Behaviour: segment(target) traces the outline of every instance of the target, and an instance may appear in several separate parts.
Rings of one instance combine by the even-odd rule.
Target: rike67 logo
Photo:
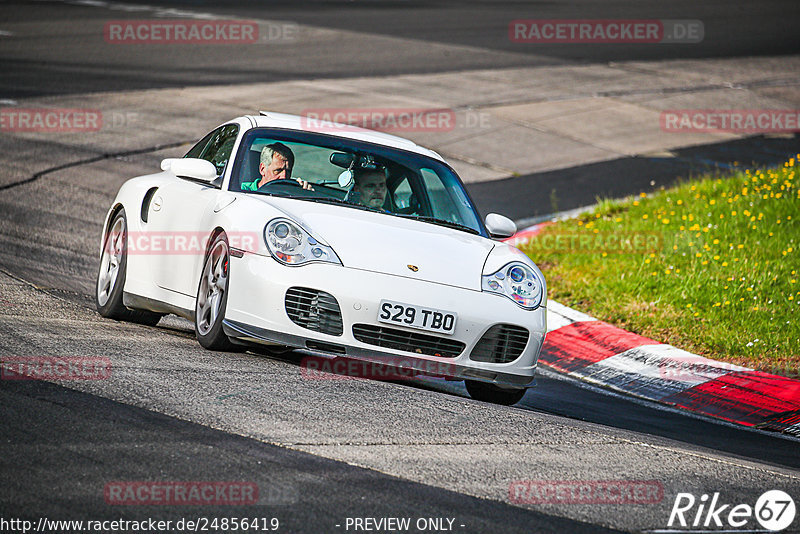
[[[780,490],[771,490],[762,494],[756,501],[754,507],[746,503],[735,504],[725,503],[720,500],[720,493],[716,492],[712,495],[704,494],[697,498],[692,493],[677,493],[668,522],[668,527],[678,527],[691,528],[691,532],[716,531],[722,527],[729,533],[734,529],[742,529],[751,532],[758,532],[754,528],[759,526],[767,531],[777,532],[785,529],[791,525],[795,518],[796,510],[795,503],[791,496]],[[670,532],[680,532],[680,530],[670,530]]]

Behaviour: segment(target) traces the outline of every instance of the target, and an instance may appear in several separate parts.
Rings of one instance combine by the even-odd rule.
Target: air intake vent
[[[499,324],[493,326],[484,334],[470,354],[470,360],[491,363],[508,363],[514,361],[521,355],[527,344],[530,333],[524,328],[518,326],[506,324]]]
[[[301,327],[314,331],[337,336],[341,336],[343,332],[343,323],[340,308],[336,299],[331,294],[321,291],[307,288],[293,287],[286,292],[285,305],[287,314],[294,323]]]
[[[432,356],[453,358],[459,355],[465,348],[465,344],[456,340],[383,327],[356,323],[353,327],[353,335],[359,341],[376,346]]]

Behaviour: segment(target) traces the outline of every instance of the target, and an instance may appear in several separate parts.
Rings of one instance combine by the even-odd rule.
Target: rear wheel
[[[227,304],[230,252],[227,238],[224,233],[220,233],[215,238],[210,247],[204,263],[197,294],[195,312],[195,330],[198,341],[205,349],[225,351],[237,350],[237,348],[224,333],[222,324],[225,314]]]
[[[468,392],[473,399],[497,404],[510,406],[515,404],[521,400],[525,393],[526,389],[506,389],[492,384],[470,380],[465,380],[465,385]]]
[[[115,216],[109,226],[109,230],[104,239],[95,293],[96,308],[103,317],[134,322],[151,326],[157,324],[163,315],[149,311],[139,310],[131,310],[124,306],[123,299],[123,290],[125,283],[127,263],[127,223],[124,209],[121,209]]]

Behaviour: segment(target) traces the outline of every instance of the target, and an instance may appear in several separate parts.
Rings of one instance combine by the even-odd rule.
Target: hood
[[[434,224],[383,214],[327,204],[275,197],[269,197],[268,202],[282,211],[290,218],[305,226],[313,235],[333,248],[345,267],[383,273],[480,291],[482,270],[489,254],[495,245],[490,239]],[[408,265],[418,267],[416,273]]]

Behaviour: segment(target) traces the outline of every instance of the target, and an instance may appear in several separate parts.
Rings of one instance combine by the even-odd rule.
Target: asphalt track
[[[103,486],[115,480],[245,480],[257,483],[263,497],[246,515],[278,518],[285,532],[339,532],[346,517],[451,517],[463,532],[600,532],[612,528],[634,531],[664,527],[676,492],[722,491],[730,501],[752,502],[766,489],[781,488],[798,497],[800,460],[796,441],[701,419],[592,389],[546,372],[518,406],[506,408],[470,401],[460,385],[428,379],[402,383],[302,380],[298,353],[275,358],[259,351],[242,354],[211,354],[197,346],[187,323],[169,318],[154,328],[103,321],[92,311],[91,298],[101,217],[120,180],[80,187],[74,177],[106,170],[84,164],[0,191],[0,314],[2,355],[87,355],[111,357],[115,371],[112,381],[61,384],[1,380],[3,431],[0,443],[0,517],[65,519],[227,517],[245,514],[227,507],[121,507],[104,503]],[[139,51],[117,54],[86,42],[86,25],[101,25],[110,15],[97,7],[45,2],[9,3],[0,16],[0,22],[23,19],[31,25],[31,38],[0,43],[0,98],[197,85],[230,84],[281,79],[420,73],[502,66],[596,62],[632,59],[797,53],[796,2],[767,2],[737,6],[681,3],[560,4],[396,2],[274,4],[175,2],[176,7],[245,17],[284,20],[347,33],[341,51],[313,44],[258,58],[228,51],[157,55]],[[588,47],[518,50],[492,32],[514,18],[577,18],[647,17],[704,20],[708,39],[704,48],[656,47],[649,49]],[[502,186],[503,195],[544,183],[557,185],[562,210],[591,203],[595,195],[581,181],[586,176],[640,175],[644,167],[665,183],[700,169],[729,164],[744,152],[762,163],[774,163],[797,146],[796,138],[757,138],[686,150],[667,161],[633,158],[513,179]],[[576,480],[659,479],[666,488],[658,505],[509,505],[508,482],[522,479]],[[133,175],[154,168],[164,151],[125,156],[119,164]],[[470,190],[485,211],[491,211],[499,188],[477,183]],[[600,179],[606,194],[626,194],[642,184]],[[548,212],[552,205],[512,206],[515,219]],[[400,53],[382,34],[410,40]]]
[[[606,63],[613,61],[775,55],[796,53],[800,45],[796,24],[800,17],[800,4],[791,0],[761,0],[757,2],[626,0],[603,2],[580,0],[576,2],[456,1],[331,0],[288,2],[243,0],[228,2],[193,0],[167,2],[133,1],[125,4],[152,6],[245,19],[257,19],[300,25],[300,38],[285,44],[279,41],[257,48],[233,45],[211,50],[207,47],[191,49],[160,46],[158,52],[102,45],[93,38],[108,20],[149,18],[153,12],[117,9],[109,11],[76,1],[66,5],[55,2],[6,2],[0,18],[0,23],[24,21],[38,30],[20,35],[0,46],[0,98],[195,85],[228,84],[304,79],[424,73],[489,68],[567,64]],[[650,46],[575,44],[567,46],[556,44],[519,45],[508,40],[508,22],[518,19],[621,19],[701,20],[706,34],[701,44],[661,44]],[[156,16],[170,18],[170,11]]]

